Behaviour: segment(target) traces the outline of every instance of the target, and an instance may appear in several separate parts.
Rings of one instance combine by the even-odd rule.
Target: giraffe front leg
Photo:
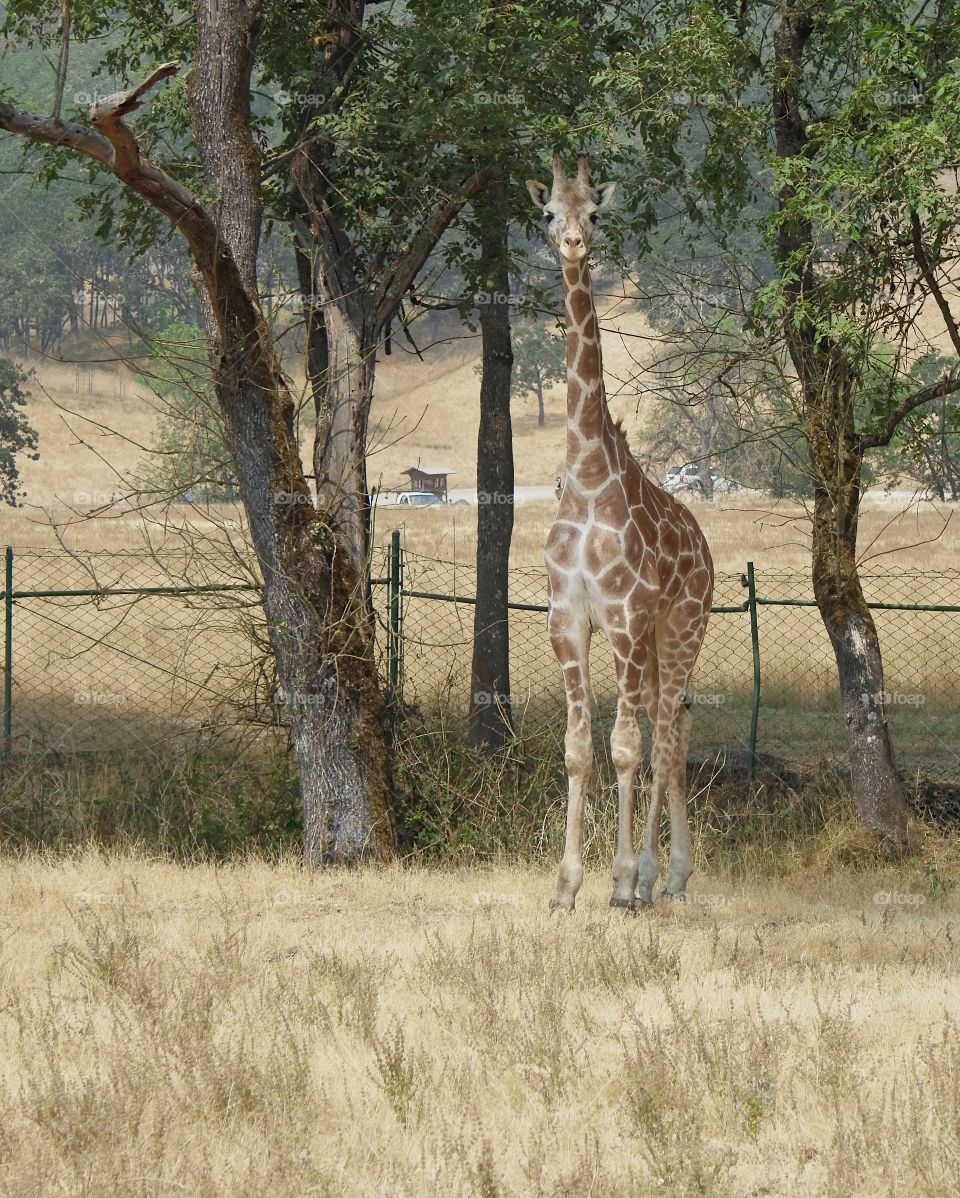
[[[577,893],[582,885],[583,875],[582,849],[583,841],[583,820],[593,756],[590,709],[586,703],[575,703],[570,706],[565,742],[565,764],[568,776],[568,799],[565,848],[560,867],[556,889],[550,901],[550,909],[573,910]]]
[[[550,902],[550,909],[572,910],[583,879],[582,849],[584,812],[593,760],[591,705],[589,674],[590,627],[586,621],[577,618],[565,609],[552,605],[548,619],[548,629],[555,654],[562,669],[567,700],[567,725],[565,737],[565,765],[568,777],[568,797],[565,848],[555,892]]]
[[[636,711],[621,704],[611,738],[611,758],[617,774],[619,821],[617,852],[613,862],[613,892],[610,902],[611,907],[634,908],[638,873],[638,861],[634,851],[633,828],[636,776],[642,757],[642,740]]]

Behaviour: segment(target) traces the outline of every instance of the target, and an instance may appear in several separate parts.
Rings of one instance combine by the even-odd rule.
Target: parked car
[[[669,468],[665,477],[663,486],[666,491],[674,493],[686,490],[695,490],[703,493],[700,468],[697,464],[689,463],[680,466],[674,466]],[[739,490],[739,483],[721,475],[717,469],[711,467],[710,473],[714,493],[729,493]]]
[[[404,491],[381,497],[379,502],[387,506],[428,507],[441,504],[441,499],[435,494],[428,492]]]
[[[724,477],[715,471],[711,471],[714,493],[729,493],[739,491],[741,485],[737,481]]]
[[[676,492],[696,488],[699,484],[699,467],[695,464],[688,463],[681,466],[673,466],[668,471],[663,484],[664,489],[670,492]]]

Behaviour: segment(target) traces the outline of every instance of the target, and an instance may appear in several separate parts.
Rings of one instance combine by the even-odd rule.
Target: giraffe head
[[[579,262],[586,256],[600,212],[610,205],[616,186],[615,182],[606,182],[594,187],[589,184],[587,157],[579,157],[576,179],[567,180],[563,168],[562,159],[558,156],[553,159],[553,180],[552,189],[537,181],[527,180],[527,187],[534,202],[542,212],[547,223],[549,243],[558,250],[564,261]]]

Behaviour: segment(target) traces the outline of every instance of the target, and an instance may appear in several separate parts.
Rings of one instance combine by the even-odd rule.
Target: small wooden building
[[[424,492],[436,495],[443,503],[448,501],[448,477],[456,472],[443,466],[420,465],[408,468],[404,473],[409,477],[409,491]]]

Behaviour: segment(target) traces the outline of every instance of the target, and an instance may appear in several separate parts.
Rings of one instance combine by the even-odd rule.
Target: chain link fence
[[[424,708],[464,715],[469,706],[476,578],[476,568],[405,553],[402,598],[403,698]],[[698,750],[707,755],[727,745],[747,746],[753,693],[753,654],[745,577],[725,574],[717,578],[714,608],[691,688]],[[546,632],[547,579],[543,569],[525,568],[510,570],[510,691],[513,720],[519,730],[565,719],[566,707],[561,674]],[[613,658],[601,637],[595,637],[591,657],[592,687],[601,729],[611,720],[616,704],[616,677]]]
[[[242,559],[189,553],[70,553],[57,549],[7,551],[5,580],[4,727],[6,750],[16,752],[132,749],[229,729],[249,730],[282,724],[256,578]],[[809,576],[798,571],[758,570],[752,587],[750,570],[719,576],[708,633],[691,685],[695,721],[690,753],[700,759],[741,750],[812,763],[845,756],[834,656],[811,595]],[[878,626],[885,666],[887,706],[898,761],[906,776],[960,787],[960,685],[954,663],[960,658],[960,571],[867,571],[862,580]],[[469,702],[476,567],[400,551],[399,542],[377,550],[371,567],[378,651],[384,676],[407,702],[427,715],[442,712],[449,726],[465,722]],[[565,720],[562,679],[546,634],[546,575],[541,568],[519,568],[510,575],[511,698],[515,724],[522,733]],[[600,637],[594,640],[592,674],[600,737],[608,733],[617,697],[612,655]]]
[[[741,751],[750,763],[756,753],[797,763],[846,760],[846,749],[834,654],[814,600],[809,574],[792,570],[755,570],[749,563],[742,574],[719,574],[708,631],[690,686],[694,717],[690,754],[699,759]],[[960,571],[865,571],[861,579],[877,625],[885,668],[886,706],[897,758],[903,774],[922,790],[928,781],[960,788],[960,684],[954,663],[960,658]],[[465,714],[469,703],[475,567],[404,554],[402,637],[404,698],[426,709]],[[519,729],[566,719],[562,680],[546,634],[546,576],[544,570],[528,568],[510,571],[510,687],[513,718]],[[609,733],[616,705],[616,681],[612,655],[601,637],[595,637],[590,660],[599,737]]]
[[[258,587],[239,560],[183,553],[111,552],[68,553],[58,549],[7,550],[5,567],[4,733],[7,750],[69,752],[154,746],[170,739],[258,720],[270,709],[272,686]]]

